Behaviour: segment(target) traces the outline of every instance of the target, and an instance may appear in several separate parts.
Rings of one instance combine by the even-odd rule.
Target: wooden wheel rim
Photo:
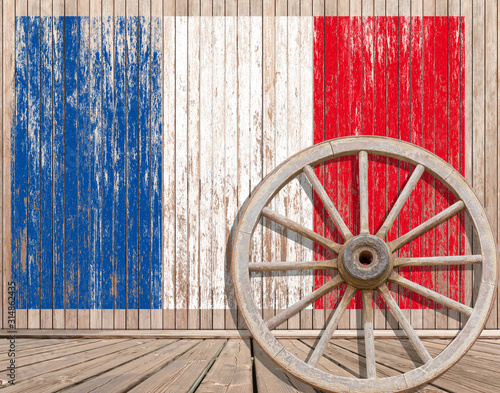
[[[232,250],[233,280],[237,303],[250,333],[263,349],[281,368],[307,383],[319,389],[334,392],[363,392],[406,391],[422,385],[436,378],[456,363],[473,344],[482,331],[492,307],[496,288],[496,249],[493,234],[485,212],[478,198],[461,175],[442,159],[420,147],[401,141],[389,138],[370,136],[359,136],[334,139],[310,147],[292,156],[276,168],[259,184],[243,209],[234,237]],[[466,324],[451,343],[436,357],[419,367],[400,375],[377,379],[362,379],[342,377],[322,371],[302,361],[287,351],[275,338],[260,315],[251,296],[250,276],[248,267],[252,234],[261,216],[262,210],[284,185],[300,173],[306,165],[312,166],[332,158],[357,154],[361,151],[394,158],[416,165],[422,164],[427,171],[436,177],[464,203],[479,236],[482,260],[481,282],[472,312]]]

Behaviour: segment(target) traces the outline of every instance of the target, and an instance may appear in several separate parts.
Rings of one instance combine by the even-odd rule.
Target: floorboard
[[[6,388],[8,392],[104,392],[146,392],[251,393],[318,392],[285,372],[272,361],[252,339],[132,339],[128,338],[106,339],[33,339],[18,339],[16,350],[16,377],[14,386],[9,384],[6,377],[8,360],[6,340],[0,343],[0,389]],[[418,393],[445,392],[500,392],[500,375],[497,370],[500,359],[500,340],[479,339],[462,360],[440,377],[428,385],[419,389]],[[339,339],[331,341],[317,367],[343,377],[353,378],[366,377],[364,339]],[[419,366],[421,362],[409,341],[403,338],[375,339],[377,376],[381,378],[405,372]],[[302,360],[308,360],[316,343],[311,339],[287,339],[280,339],[280,343],[290,352]],[[450,339],[422,339],[431,356],[435,356],[449,344]]]

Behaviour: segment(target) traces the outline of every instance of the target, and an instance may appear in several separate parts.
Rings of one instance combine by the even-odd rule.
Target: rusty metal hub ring
[[[317,144],[292,156],[272,171],[257,187],[243,209],[234,237],[232,250],[233,282],[238,306],[250,333],[268,355],[285,370],[305,382],[321,390],[333,392],[399,392],[411,390],[436,378],[456,363],[473,344],[482,331],[492,307],[497,283],[496,249],[493,234],[484,209],[476,195],[460,174],[442,159],[420,147],[401,141],[383,137],[359,136],[336,139]],[[386,282],[396,283],[468,316],[468,321],[452,342],[436,357],[431,356],[388,290]],[[307,270],[312,269],[339,269],[339,274],[322,286],[267,321],[263,320],[253,300],[250,279],[250,271]],[[349,378],[331,374],[316,368],[342,314],[357,290],[362,290],[367,378]],[[400,375],[384,378],[376,377],[372,313],[372,287],[381,294],[423,361],[423,365]],[[389,251],[389,258],[386,262],[379,243],[356,240],[371,235],[368,229],[368,204],[367,200],[368,154],[390,157],[416,165],[408,181],[378,232],[374,234]],[[331,261],[250,263],[252,235],[261,217],[265,217],[330,249],[341,257]],[[344,295],[306,363],[283,348],[270,331],[340,284],[347,281],[348,285]],[[272,198],[291,180],[301,173],[305,174],[344,239],[344,244],[338,244],[280,215],[267,207]],[[396,258],[393,253],[415,238],[450,218],[464,209],[468,212],[472,225],[478,235],[480,254],[472,255],[425,258]],[[315,165],[333,158],[351,155],[359,155],[360,185],[360,235],[356,238],[344,223],[312,169]],[[481,267],[481,279],[473,307],[462,304],[399,276],[392,268],[406,266],[440,266],[474,264]],[[384,241],[386,235],[424,171],[438,178],[457,198],[457,202],[411,231],[390,242]],[[386,266],[381,271],[364,275],[355,269],[342,276],[342,270],[348,271],[355,256],[363,264],[370,265],[375,257],[382,259],[373,266]],[[359,247],[348,248],[351,241],[359,241]],[[342,266],[342,256],[352,260]]]

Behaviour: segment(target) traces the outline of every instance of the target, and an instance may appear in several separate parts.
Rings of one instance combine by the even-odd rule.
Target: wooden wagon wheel
[[[250,333],[268,355],[281,367],[301,380],[319,389],[334,392],[397,392],[410,390],[434,379],[447,370],[463,356],[476,340],[483,328],[491,309],[496,291],[496,251],[494,238],[485,212],[478,198],[460,174],[447,163],[433,154],[412,144],[384,137],[360,136],[335,139],[312,146],[289,158],[269,174],[257,187],[242,212],[233,242],[233,280],[238,306]],[[445,306],[468,316],[468,321],[452,342],[436,358],[431,356],[386,287],[388,282],[395,283]],[[339,274],[322,286],[267,321],[263,320],[251,296],[250,271],[306,270],[311,269],[338,269]],[[367,379],[348,378],[331,374],[316,368],[342,314],[357,290],[362,290]],[[423,365],[403,374],[385,378],[377,378],[375,364],[376,359],[371,308],[373,289],[379,292],[423,361]],[[330,261],[250,263],[251,235],[262,216],[304,236],[334,252],[338,258]],[[347,289],[324,330],[307,362],[300,360],[285,349],[272,335],[271,330],[342,283],[347,283]],[[415,258],[397,258],[394,253],[406,244],[463,210],[467,209],[479,240],[481,253],[477,255]],[[292,179],[301,173],[305,174],[344,239],[344,244],[336,243],[266,207],[273,197]],[[358,154],[359,160],[360,235],[354,236],[343,221],[312,169],[316,165],[331,158]],[[378,232],[370,235],[368,224],[368,154],[392,157],[415,165],[415,169]],[[393,268],[405,266],[440,266],[478,263],[481,267],[481,280],[474,307],[467,306],[400,276]],[[425,170],[433,175],[457,196],[457,202],[393,241],[386,242],[384,238]],[[372,259],[369,265],[363,264],[363,258]]]

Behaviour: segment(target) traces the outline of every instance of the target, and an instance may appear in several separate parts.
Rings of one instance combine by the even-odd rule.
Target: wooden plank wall
[[[421,29],[434,29],[445,16],[458,17],[460,37],[421,42],[423,61],[441,68],[444,89],[434,103],[434,109],[447,108],[436,121],[451,130],[457,122],[463,125],[463,146],[448,145],[443,141],[410,139],[430,150],[441,146],[443,156],[461,150],[460,168],[485,206],[496,237],[500,218],[498,104],[499,7],[494,0],[275,0],[3,0],[1,9],[0,48],[2,52],[1,140],[2,290],[4,300],[0,309],[3,328],[9,327],[8,293],[12,267],[19,269],[18,286],[27,300],[17,310],[17,328],[106,329],[232,329],[244,327],[238,315],[230,277],[230,239],[241,207],[260,180],[286,158],[315,142],[315,128],[328,129],[331,119],[319,110],[333,90],[329,76],[348,71],[339,67],[353,65],[368,76],[408,43],[403,41],[380,52],[372,31],[389,29],[382,16],[424,21]],[[301,273],[252,273],[252,293],[266,320],[298,300],[329,277],[313,271]],[[254,234],[252,257],[255,261],[309,260],[322,253],[309,242],[265,218]],[[307,179],[299,177],[282,190],[272,203],[271,208],[311,228],[323,221]],[[348,113],[376,113],[382,109],[349,93],[349,86],[357,82],[360,91],[389,100],[404,101],[400,86],[423,87],[396,71],[396,95],[387,98],[383,84],[365,84],[356,74],[337,90],[351,100],[338,101],[339,119],[354,127],[360,119]],[[402,289],[392,288],[416,329],[456,329],[466,320],[421,299],[408,298]],[[465,303],[473,301],[477,268],[449,271],[407,270],[407,276],[456,297],[446,275],[451,273]],[[451,229],[426,237],[410,251],[417,253],[442,239],[444,253],[479,251],[466,216],[464,235],[460,235],[458,220],[449,223]],[[340,288],[281,325],[282,329],[321,329],[343,292]],[[357,180],[340,169],[334,177],[324,175],[323,183],[347,195]],[[398,327],[380,299],[376,298],[374,325],[379,329]],[[359,297],[339,323],[339,329],[360,328]],[[423,197],[438,200],[426,217],[444,206],[431,178],[417,190]],[[367,58],[349,58],[349,45],[368,42]],[[347,47],[345,63],[336,61],[332,45],[337,36]],[[36,41],[53,48],[49,53],[28,51],[23,45]],[[486,328],[500,329],[498,300]],[[445,62],[459,61],[461,75],[450,75]],[[383,162],[374,160],[371,167],[374,174],[384,173]],[[451,87],[458,86],[460,102],[450,102]],[[85,258],[102,262],[102,268],[88,269]],[[423,88],[425,107],[436,90]],[[71,132],[77,125],[88,125],[88,134]],[[420,223],[414,219],[399,224],[401,230]],[[94,132],[99,128],[117,130],[110,136]],[[89,173],[68,165],[75,158]],[[424,127],[435,119],[424,119],[422,124],[412,122],[410,127]],[[408,106],[406,117],[423,109]],[[32,237],[17,231],[24,223]],[[392,127],[384,135],[402,137]],[[403,181],[409,167],[395,174]],[[349,216],[349,205],[340,207],[341,214]],[[376,210],[374,223],[387,212]],[[440,26],[440,34],[447,36],[447,24]],[[313,48],[323,40],[323,54]],[[26,288],[39,286],[38,294]],[[121,182],[138,187],[120,187]],[[334,163],[339,168],[350,163]]]

